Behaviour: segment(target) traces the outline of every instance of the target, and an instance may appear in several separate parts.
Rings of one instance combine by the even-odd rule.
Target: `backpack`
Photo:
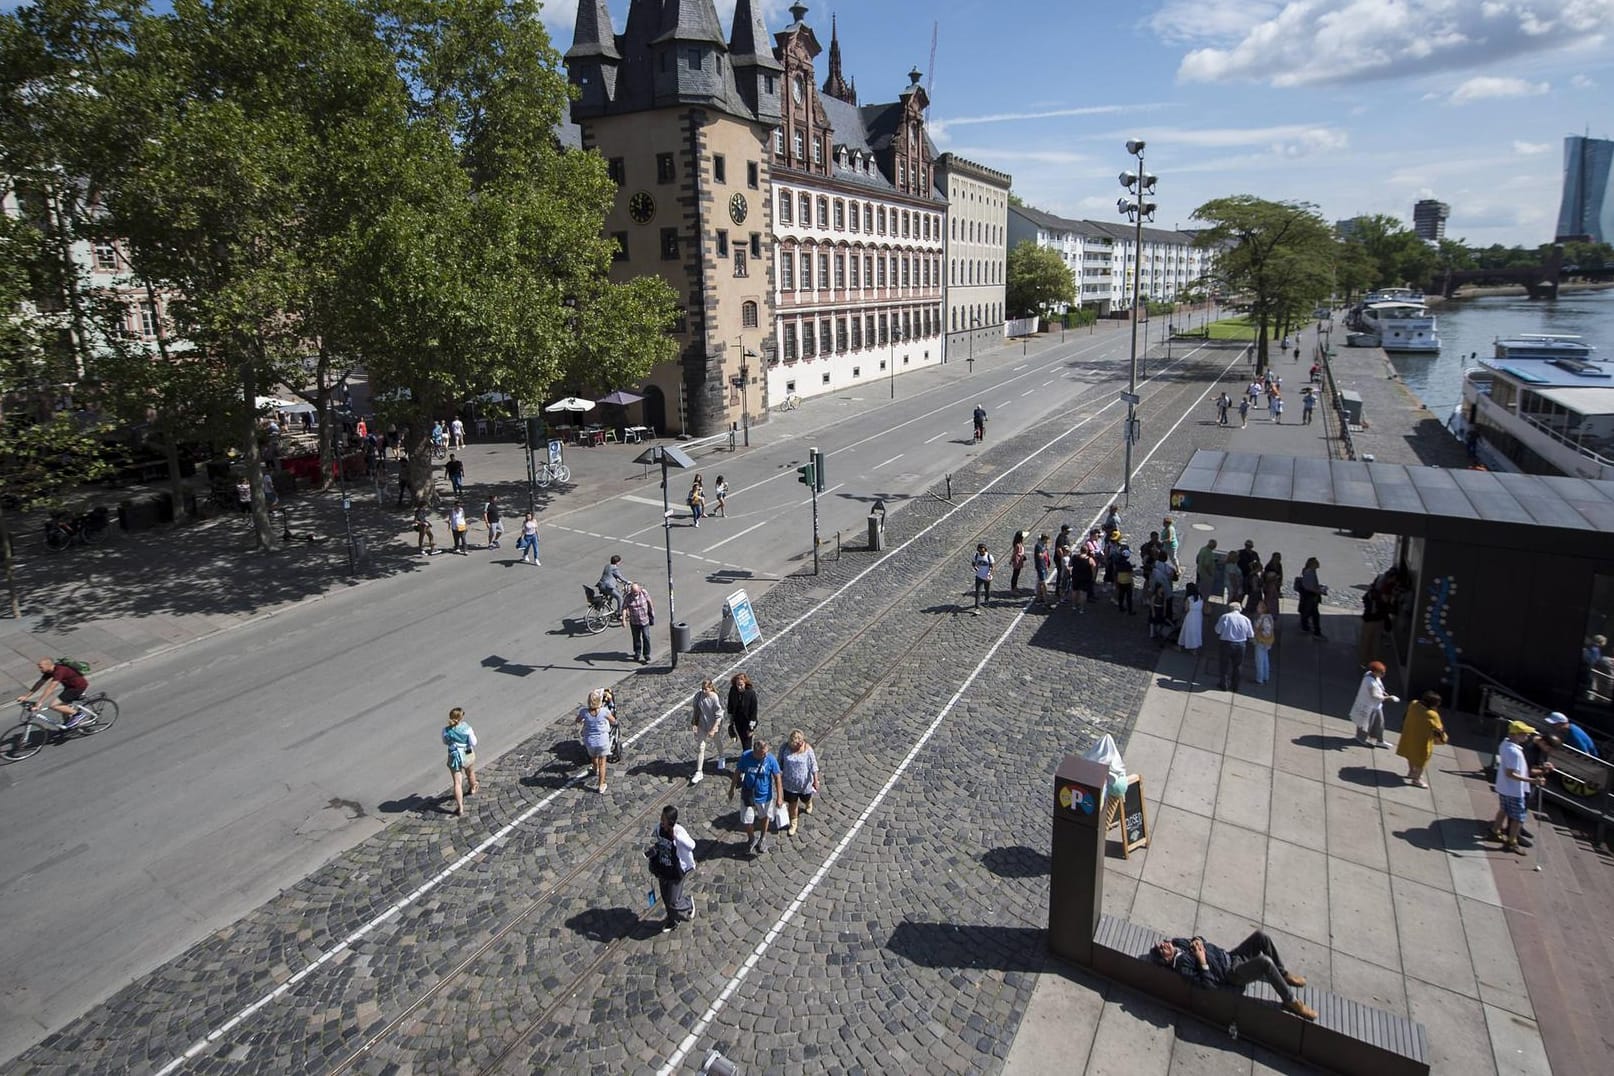
[[[1302,576],[1296,576],[1293,580],[1293,589],[1297,595],[1302,595],[1304,592]]]
[[[87,662],[81,660],[64,657],[55,658],[55,664],[64,665],[75,670],[81,675],[87,675],[91,670],[91,665]]]
[[[651,873],[659,878],[675,882],[681,880],[686,874],[679,861],[675,842],[659,833],[645,851]]]

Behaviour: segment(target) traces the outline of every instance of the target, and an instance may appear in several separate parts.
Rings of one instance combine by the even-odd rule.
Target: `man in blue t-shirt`
[[[751,750],[742,753],[737,761],[731,775],[730,800],[737,788],[741,791],[745,809],[742,816],[747,836],[747,853],[766,853],[766,838],[772,814],[783,802],[780,766],[775,758],[768,753],[766,740],[757,734],[752,740]],[[754,835],[759,814],[761,822],[761,835]]]
[[[1595,758],[1599,756],[1595,744],[1584,730],[1570,722],[1566,715],[1560,712],[1552,712],[1545,719],[1547,736],[1555,737],[1563,744]]]

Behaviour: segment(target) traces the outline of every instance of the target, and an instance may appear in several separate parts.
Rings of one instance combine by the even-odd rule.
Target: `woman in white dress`
[[[1356,737],[1359,742],[1372,747],[1389,747],[1383,738],[1384,726],[1383,704],[1387,701],[1399,701],[1399,697],[1388,693],[1382,682],[1387,667],[1380,662],[1374,661],[1369,664],[1360,684],[1350,715],[1356,727]]]
[[[1186,586],[1183,622],[1179,632],[1178,645],[1182,650],[1197,653],[1203,645],[1204,602],[1195,583],[1191,583]]]

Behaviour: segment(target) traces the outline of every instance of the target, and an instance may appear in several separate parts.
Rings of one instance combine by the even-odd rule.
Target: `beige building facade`
[[[938,159],[936,167],[939,184],[949,207],[945,249],[946,298],[946,353],[950,360],[973,356],[976,348],[989,348],[1003,343],[1005,327],[1005,286],[1008,210],[1012,176],[947,152]]]

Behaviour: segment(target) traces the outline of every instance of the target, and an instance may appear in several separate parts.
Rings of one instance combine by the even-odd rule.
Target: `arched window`
[[[759,321],[759,307],[755,301],[744,301],[741,308],[742,322],[742,328],[757,328]]]

